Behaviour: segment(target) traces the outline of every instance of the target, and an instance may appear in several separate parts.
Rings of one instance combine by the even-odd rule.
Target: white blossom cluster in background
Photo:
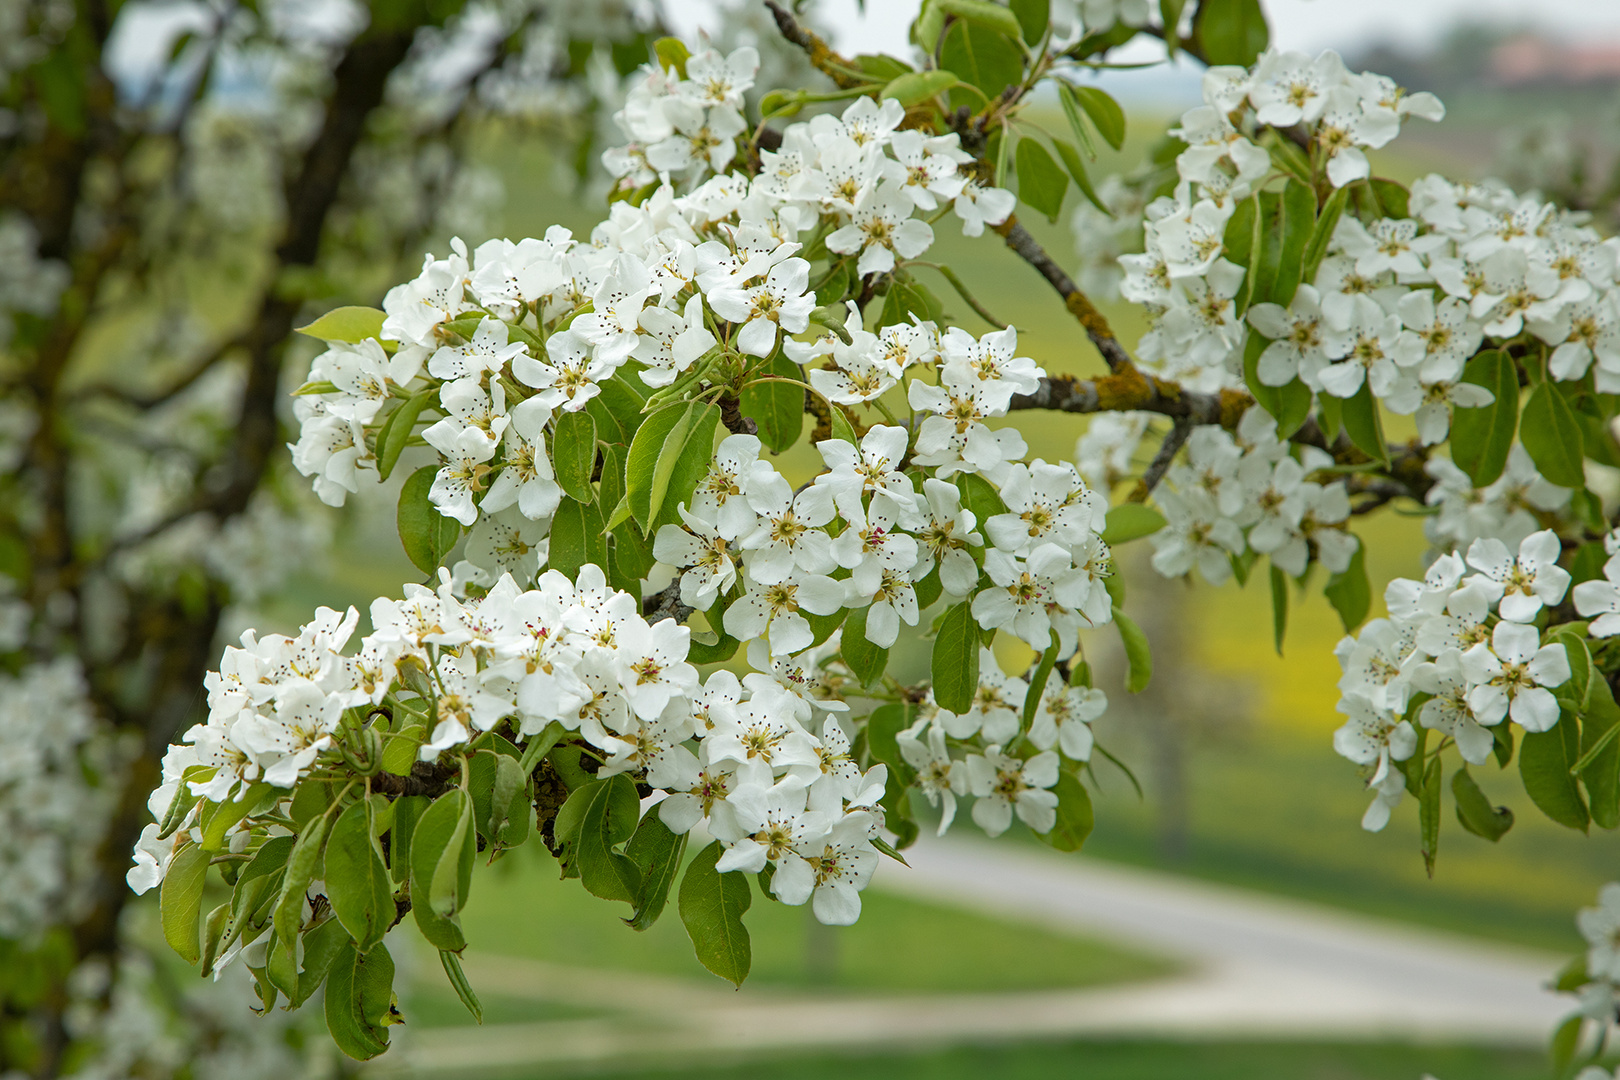
[[[1383,146],[1396,136],[1407,115],[1439,120],[1444,108],[1431,94],[1403,95],[1389,79],[1372,73],[1352,74],[1331,50],[1313,60],[1301,53],[1271,51],[1254,68],[1212,67],[1203,76],[1204,105],[1188,111],[1172,132],[1188,145],[1175,162],[1181,180],[1174,193],[1147,206],[1143,254],[1120,257],[1125,273],[1121,294],[1149,309],[1152,324],[1138,346],[1141,359],[1201,390],[1240,385],[1245,326],[1234,302],[1244,279],[1244,268],[1224,258],[1224,230],[1240,202],[1274,174],[1271,154],[1249,137],[1259,126],[1298,127],[1327,163],[1327,175],[1336,188],[1369,175],[1364,149]],[[1324,294],[1337,288],[1344,273],[1324,266],[1313,286]],[[1334,377],[1328,391],[1347,397],[1361,381],[1347,372]],[[1377,276],[1371,261],[1358,272],[1365,277]],[[1344,306],[1351,307],[1352,289],[1346,289]],[[1361,238],[1339,236],[1340,246]],[[1334,308],[1333,319],[1350,314]]]
[[[1196,427],[1187,441],[1185,460],[1172,465],[1154,496],[1168,523],[1152,536],[1154,569],[1168,577],[1180,577],[1195,568],[1212,584],[1222,584],[1233,574],[1233,560],[1251,552],[1268,556],[1275,565],[1298,578],[1313,558],[1334,574],[1346,570],[1360,543],[1346,527],[1352,510],[1342,479],[1324,483],[1308,478],[1333,463],[1331,456],[1311,446],[1301,447],[1297,458],[1289,454],[1290,446],[1277,438],[1275,420],[1259,406],[1250,406],[1233,434],[1213,425]]]
[[[1407,781],[1395,764],[1408,759],[1417,747],[1417,733],[1407,716],[1409,701],[1418,693],[1431,695],[1417,711],[1416,724],[1451,738],[1466,763],[1483,764],[1491,755],[1496,740],[1492,730],[1509,719],[1527,732],[1549,731],[1560,720],[1560,707],[1552,691],[1570,679],[1571,667],[1564,643],[1545,639],[1533,620],[1545,609],[1562,603],[1572,577],[1557,565],[1562,543],[1554,532],[1544,529],[1525,538],[1515,552],[1497,539],[1475,540],[1463,557],[1451,552],[1434,561],[1423,580],[1395,579],[1385,591],[1388,618],[1371,620],[1356,637],[1345,637],[1335,651],[1342,670],[1338,710],[1348,718],[1334,736],[1335,749],[1346,758],[1372,769],[1368,784],[1376,795],[1363,820],[1363,828],[1380,830],[1400,800]],[[1585,589],[1586,607],[1614,599],[1598,589]]]
[[[80,912],[91,899],[84,891],[93,883],[95,852],[117,796],[118,745],[107,737],[92,712],[78,664],[66,657],[29,666],[16,676],[0,675],[0,784],[0,881],[0,938],[29,941],[46,927],[61,922],[65,912]]]

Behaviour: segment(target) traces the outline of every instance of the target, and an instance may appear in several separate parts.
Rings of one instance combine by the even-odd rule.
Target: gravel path
[[[885,862],[875,886],[1105,940],[1187,962],[1190,973],[1158,980],[1082,990],[966,995],[858,997],[802,994],[750,987],[738,994],[713,982],[567,969],[513,957],[469,956],[466,966],[473,985],[490,993],[602,1009],[610,1016],[410,1033],[383,1068],[438,1073],[479,1072],[530,1065],[585,1067],[608,1060],[632,1062],[766,1051],[922,1046],[1042,1037],[1413,1039],[1541,1045],[1572,1003],[1543,989],[1561,958],[1346,914],[1323,907],[1012,844],[953,838],[922,842],[907,854],[909,869]]]

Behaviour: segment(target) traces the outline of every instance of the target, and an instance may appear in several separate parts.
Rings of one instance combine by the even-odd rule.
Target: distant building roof
[[[1488,80],[1500,85],[1515,86],[1538,83],[1567,83],[1620,82],[1620,42],[1601,42],[1577,44],[1554,41],[1532,33],[1526,33],[1507,40],[1494,48],[1489,56]]]

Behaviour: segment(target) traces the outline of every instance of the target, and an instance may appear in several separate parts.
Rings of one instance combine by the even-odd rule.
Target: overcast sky
[[[1620,40],[1620,0],[1348,0],[1263,0],[1278,45],[1312,51],[1331,46],[1347,52],[1379,40],[1428,44],[1461,18],[1527,22],[1561,36]],[[853,51],[896,51],[904,47],[907,28],[921,0],[866,0],[864,16],[858,12],[855,0],[821,0],[822,19],[838,28],[839,47]],[[713,0],[667,0],[683,32],[713,22]]]

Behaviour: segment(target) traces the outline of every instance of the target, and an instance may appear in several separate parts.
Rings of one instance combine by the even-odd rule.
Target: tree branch
[[[766,7],[771,11],[779,31],[785,39],[804,50],[811,64],[830,78],[840,89],[849,89],[866,84],[866,80],[858,79],[851,72],[856,69],[854,64],[831,49],[821,37],[802,25],[794,15],[774,0],[766,0]]]
[[[1195,423],[1185,416],[1176,419],[1170,432],[1165,435],[1155,456],[1126,501],[1138,503],[1144,502],[1166,473],[1174,458],[1189,437]]]
[[[1016,214],[1009,214],[1008,219],[993,229],[1005,239],[1007,246],[1039,272],[1061,296],[1067,309],[1078,320],[1112,372],[1117,373],[1134,366],[1131,357],[1114,334],[1108,322],[1066,273],[1027,230],[1018,222]]]

